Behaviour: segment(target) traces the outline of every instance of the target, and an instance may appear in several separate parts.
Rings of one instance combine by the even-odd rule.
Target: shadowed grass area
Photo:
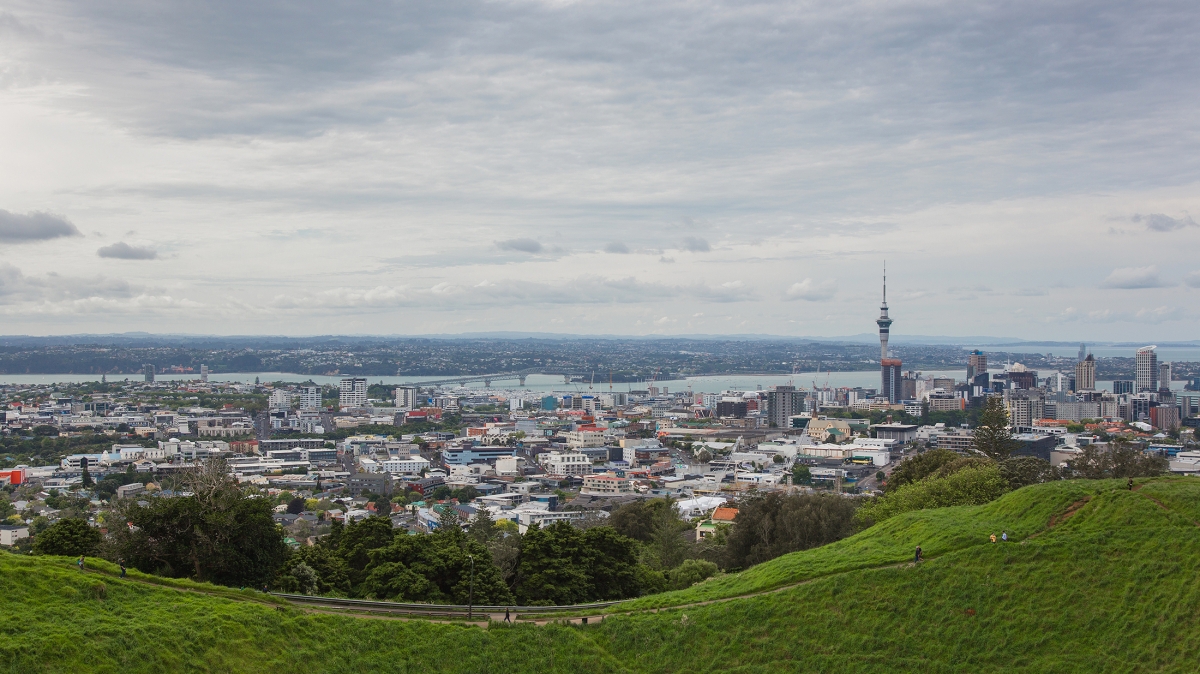
[[[1196,671],[1200,640],[1200,528],[1193,522],[1200,505],[1200,480],[1144,480],[1136,493],[1115,481],[1053,483],[1023,489],[985,506],[908,513],[832,546],[787,556],[716,583],[671,595],[681,602],[812,581],[777,592],[716,603],[613,615],[588,626],[493,625],[488,629],[459,625],[313,614],[265,603],[248,591],[182,583],[179,589],[76,570],[68,559],[0,555],[0,671],[25,672],[729,672],[829,671],[846,672],[1049,672]],[[932,557],[919,565],[910,563],[911,547],[919,542]],[[1047,530],[1049,520],[1090,496],[1070,518]],[[1009,543],[987,543],[987,534],[1004,529],[1011,533]]]

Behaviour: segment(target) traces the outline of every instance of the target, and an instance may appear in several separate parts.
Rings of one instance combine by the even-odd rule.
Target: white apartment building
[[[558,476],[579,476],[591,474],[591,461],[585,454],[576,453],[551,452],[544,461],[547,474]]]
[[[398,411],[410,411],[418,409],[421,406],[419,398],[419,389],[415,387],[402,386],[395,389],[395,405]]]
[[[268,405],[270,410],[285,410],[290,408],[291,404],[291,396],[289,392],[283,389],[274,389],[268,399]]]
[[[381,465],[384,472],[393,474],[414,475],[419,475],[423,470],[427,470],[431,463],[426,459],[420,456],[414,455],[415,456],[398,457],[394,457],[384,460]]]
[[[300,410],[319,410],[322,405],[321,386],[313,386],[301,386],[299,391],[300,405]]]
[[[575,449],[597,447],[602,447],[605,443],[603,431],[592,431],[569,431],[562,434],[566,440],[568,449]]]
[[[351,409],[359,409],[365,407],[367,403],[367,379],[355,377],[342,379],[339,385],[339,405],[342,410]]]

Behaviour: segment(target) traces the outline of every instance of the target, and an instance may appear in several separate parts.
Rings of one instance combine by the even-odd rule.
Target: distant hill
[[[1200,480],[1168,478],[1140,481],[1134,493],[1119,481],[1070,481],[1027,487],[986,505],[922,511],[898,516],[834,545],[787,555],[739,574],[720,577],[684,591],[648,597],[617,606],[598,624],[472,626],[309,612],[263,600],[262,594],[173,582],[179,589],[73,569],[69,559],[0,555],[0,662],[13,672],[151,672],[174,671],[297,672],[1013,672],[1196,672],[1200,630]],[[1007,531],[1009,543],[989,543],[988,534]],[[922,545],[927,561],[912,564],[914,546]]]

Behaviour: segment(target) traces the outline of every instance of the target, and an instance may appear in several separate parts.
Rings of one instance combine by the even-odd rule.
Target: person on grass
[[[996,535],[993,532],[990,536],[990,540],[993,544],[995,543],[997,539]]]
[[[918,563],[918,562],[922,561],[922,548],[918,545],[915,550],[914,563]]]
[[[1002,541],[1007,542],[1007,534],[1006,532],[1002,532],[1002,537],[1001,535]]]
[[[77,562],[78,568],[82,571],[84,570],[85,558],[85,557],[81,555],[81,556]]]

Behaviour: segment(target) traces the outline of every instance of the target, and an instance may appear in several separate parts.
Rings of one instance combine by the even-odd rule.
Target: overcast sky
[[[6,0],[0,17],[0,334],[148,331],[217,334],[408,334],[506,330],[617,334],[750,333],[831,336],[875,331],[883,260],[887,260],[894,335],[998,335],[1037,339],[1150,341],[1200,338],[1200,113],[1200,10],[1194,2],[672,1],[204,2]]]

